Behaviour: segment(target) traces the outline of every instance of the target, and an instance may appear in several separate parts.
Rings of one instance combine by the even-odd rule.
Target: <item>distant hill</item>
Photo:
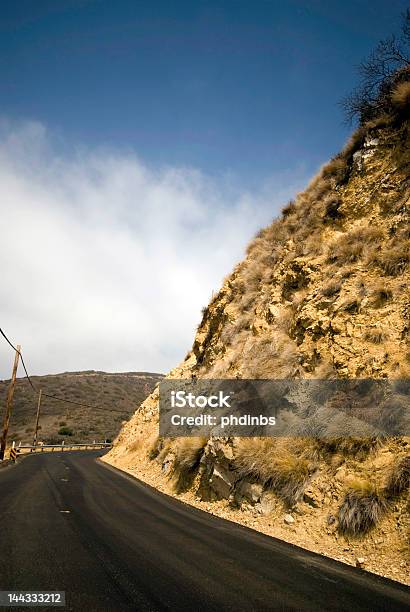
[[[95,440],[112,439],[117,435],[124,420],[128,420],[138,406],[152,391],[158,381],[162,378],[162,374],[142,372],[110,373],[90,370],[82,372],[67,372],[55,375],[33,376],[32,380],[35,387],[43,390],[43,394],[54,395],[63,399],[88,404],[96,408],[80,406],[43,397],[38,436],[39,441],[56,442],[64,439],[71,442],[87,442]],[[26,378],[18,378],[16,385],[9,434],[9,440],[25,443],[32,443],[37,405],[37,398]],[[0,412],[2,421],[9,381],[0,381]]]

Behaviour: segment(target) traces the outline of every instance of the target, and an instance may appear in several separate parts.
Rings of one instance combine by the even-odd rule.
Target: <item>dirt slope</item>
[[[265,229],[250,243],[245,259],[231,273],[205,311],[190,352],[182,364],[169,373],[169,377],[256,378],[409,378],[410,364],[409,226],[410,182],[409,176],[410,148],[408,112],[398,117],[382,117],[357,131],[341,154],[328,163],[306,189],[284,208],[282,216]],[[409,575],[409,499],[410,447],[408,438],[380,440],[339,439],[327,444],[311,439],[275,440],[205,439],[158,440],[158,391],[153,392],[122,430],[107,460],[169,493],[191,503],[305,547],[405,582]]]

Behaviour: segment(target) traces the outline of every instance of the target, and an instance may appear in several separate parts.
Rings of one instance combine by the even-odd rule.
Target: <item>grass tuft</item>
[[[175,456],[172,472],[175,478],[174,486],[177,493],[185,492],[191,485],[194,478],[207,442],[207,438],[201,437],[193,437],[189,438],[180,438],[174,448]]]
[[[256,439],[242,439],[238,445],[234,464],[241,478],[250,478],[257,481],[266,488],[273,490],[288,506],[292,506],[302,499],[304,490],[316,469],[316,465],[307,459],[292,453],[275,440],[262,438]]]
[[[395,497],[400,495],[406,491],[409,491],[410,487],[410,455],[408,455],[395,464],[390,474],[386,487],[386,493],[388,497]]]
[[[345,535],[358,536],[366,533],[378,524],[387,509],[388,505],[384,496],[374,484],[368,481],[357,481],[350,484],[350,489],[347,493],[338,511],[339,531]]]

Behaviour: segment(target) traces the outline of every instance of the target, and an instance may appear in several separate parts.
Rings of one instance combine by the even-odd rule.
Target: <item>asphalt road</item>
[[[305,610],[314,611],[402,611],[410,609],[410,589],[403,586],[309,552],[187,506],[98,461],[99,452],[67,452],[31,456],[20,460],[20,464],[0,471],[0,590],[65,590],[67,609],[78,611],[174,610],[179,611]]]

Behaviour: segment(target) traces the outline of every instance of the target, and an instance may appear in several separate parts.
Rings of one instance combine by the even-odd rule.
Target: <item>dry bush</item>
[[[325,438],[317,441],[323,455],[329,454],[331,455],[338,454],[359,460],[365,459],[370,453],[374,453],[382,446],[383,442],[382,438],[378,437],[362,437],[352,436],[344,437],[330,438]]]
[[[367,134],[368,130],[367,126],[362,126],[355,130],[348,141],[343,149],[341,154],[345,159],[350,161],[352,158],[354,153],[362,148]]]
[[[286,206],[282,209],[282,213],[283,217],[288,217],[292,215],[296,212],[296,206],[294,200],[290,200]]]
[[[342,203],[340,198],[333,194],[329,194],[324,201],[324,210],[323,220],[325,223],[334,222],[340,220],[343,216],[340,211],[340,207]]]
[[[340,308],[345,311],[351,314],[355,314],[359,312],[361,303],[359,299],[355,298],[348,298],[341,304]]]
[[[321,293],[322,297],[332,297],[336,295],[340,292],[342,285],[342,283],[338,280],[331,280],[326,286],[322,288]]]
[[[225,346],[230,346],[238,332],[238,329],[236,325],[230,321],[228,321],[223,328],[220,337],[221,340]]]
[[[335,179],[336,183],[343,183],[347,179],[348,175],[348,167],[347,160],[343,156],[339,155],[332,159],[329,163],[324,166],[322,170],[322,178],[331,178]]]
[[[379,308],[385,305],[391,299],[393,294],[391,289],[386,286],[384,282],[380,282],[374,286],[371,292],[370,301],[371,306],[375,308]]]
[[[201,459],[207,440],[205,437],[192,437],[188,438],[179,438],[173,449],[175,455],[175,459],[173,465],[172,473],[175,479],[174,484],[176,492],[179,493],[185,491],[191,486]]]
[[[395,464],[389,476],[386,486],[386,495],[389,497],[395,497],[400,495],[405,492],[408,492],[410,488],[410,455],[408,455]]]
[[[336,241],[330,245],[328,253],[328,262],[342,265],[355,262],[359,260],[363,254],[365,246],[380,242],[383,236],[383,230],[373,227],[358,227],[344,234]]]
[[[339,531],[346,535],[356,536],[367,533],[371,529],[380,521],[387,509],[388,505],[385,498],[376,485],[368,481],[356,481],[351,483],[348,491],[338,511]]]
[[[266,488],[273,490],[288,506],[292,506],[302,498],[304,489],[316,470],[316,465],[304,458],[290,452],[286,447],[284,441],[267,438],[252,438],[248,439],[241,439],[236,448],[234,465],[241,478],[249,478],[260,483]]]
[[[403,273],[406,269],[410,261],[410,241],[406,240],[401,243],[389,246],[383,250],[374,250],[370,252],[367,261],[368,265],[378,265],[387,276],[397,276]]]
[[[247,292],[252,291],[258,291],[260,287],[261,282],[263,273],[263,266],[260,265],[259,261],[251,261],[244,271],[243,277],[245,284]]]
[[[154,436],[156,437],[153,437],[149,444],[148,449],[148,457],[151,461],[157,458],[163,446],[163,439],[158,436]]]
[[[387,334],[380,329],[370,329],[366,331],[364,335],[364,339],[369,342],[376,344],[380,344],[387,340],[388,337]]]
[[[395,108],[401,111],[409,108],[410,104],[410,81],[406,81],[398,84],[392,92],[391,96],[391,100]]]
[[[253,378],[257,378],[272,377],[274,373],[273,363],[278,354],[276,344],[271,337],[261,339],[258,341],[255,337],[255,341],[246,353],[246,359],[253,373]]]

